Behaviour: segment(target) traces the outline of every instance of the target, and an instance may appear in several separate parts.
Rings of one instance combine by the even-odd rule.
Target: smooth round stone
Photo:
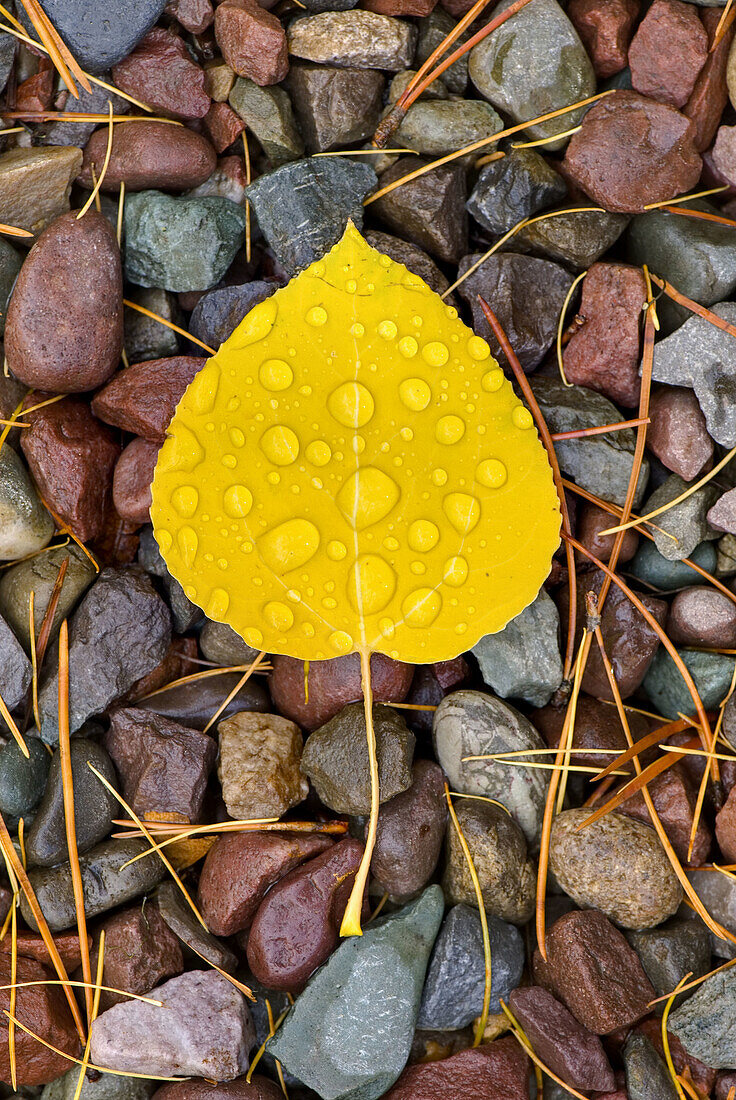
[[[0,244],[0,336],[4,333],[8,301],[23,262],[22,256],[3,238]]]
[[[382,806],[379,812],[376,841],[371,863],[371,872],[384,891],[396,899],[406,900],[425,886],[431,878],[439,858],[447,822],[447,810],[444,792],[444,778],[441,768],[433,762],[419,759],[413,766],[411,787]]]
[[[15,828],[20,818],[26,818],[33,810],[41,799],[45,788],[50,766],[50,756],[44,745],[35,738],[26,737],[26,743],[29,753],[29,758],[25,757],[20,748],[14,740],[9,741],[0,751],[0,810],[9,828]]]
[[[51,628],[50,639],[53,640],[63,619],[68,617],[79,599],[96,576],[94,567],[88,556],[73,543],[51,550],[16,565],[0,573],[0,612],[7,621],[26,650],[30,650],[29,602],[30,592],[34,591],[34,628],[37,637],[62,564],[66,560],[67,566]]]
[[[54,521],[41,502],[25,467],[15,451],[5,445],[0,453],[0,560],[14,560],[43,549],[52,538],[55,528]]]
[[[394,139],[402,146],[413,149],[422,154],[438,156],[491,136],[504,127],[500,117],[490,105],[477,100],[455,100],[420,101],[412,105],[394,135]]]
[[[628,569],[637,578],[656,588],[666,591],[678,589],[689,585],[702,583],[702,576],[684,562],[667,560],[657,549],[654,543],[647,539],[642,539],[639,548]],[[690,560],[712,574],[716,567],[717,553],[714,541],[700,542],[690,556]]]
[[[598,909],[619,925],[631,929],[643,929],[655,926],[674,914],[682,899],[682,889],[660,844],[656,833],[651,827],[624,815],[611,813],[584,828],[579,828],[591,814],[588,809],[572,809],[559,814],[553,822],[550,846],[550,868],[565,892],[580,906]]]
[[[197,186],[209,178],[217,164],[215,151],[206,138],[185,127],[154,121],[114,127],[112,152],[102,186],[104,191],[119,192],[121,182],[125,183],[126,191],[138,191],[153,188],[181,191]],[[105,128],[99,128],[90,138],[85,148],[82,169],[76,182],[90,189],[93,185],[92,167],[97,172],[106,155],[108,136]]]
[[[696,586],[678,593],[671,604],[667,624],[669,636],[674,643],[712,648],[733,648],[736,644],[736,605],[724,594],[708,586]]]
[[[681,673],[664,647],[660,646],[643,681],[643,688],[656,708],[664,717],[674,720],[681,714],[693,713],[695,704]],[[717,709],[728,693],[734,669],[734,658],[725,655],[678,648],[679,654],[692,677],[705,709]]]
[[[77,738],[70,742],[70,752],[74,792],[75,819],[78,853],[83,854],[108,835],[118,804],[88,766],[88,761],[113,785],[117,785],[116,773],[107,752],[93,741]],[[30,865],[49,867],[68,858],[63,791],[63,782],[60,753],[58,748],[51,759],[45,793],[26,839],[26,853]]]

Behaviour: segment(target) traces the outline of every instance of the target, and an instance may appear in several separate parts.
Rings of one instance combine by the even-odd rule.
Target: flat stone
[[[256,280],[240,285],[217,287],[202,296],[192,312],[188,329],[194,337],[216,349],[229,338],[240,323],[253,308],[272,294],[279,288],[276,281]]]
[[[77,608],[71,620],[69,635],[69,716],[71,732],[76,731],[88,717],[102,712],[129,689],[135,681],[152,670],[163,659],[170,641],[170,618],[168,610],[145,576],[134,570],[110,567],[102,571]],[[39,708],[42,724],[42,737],[50,745],[58,741],[58,663],[52,650],[39,694]]]
[[[732,534],[736,534],[736,490],[732,489],[723,494],[709,510],[706,517],[709,526],[719,531],[725,531]],[[0,594],[3,589],[0,581]]]
[[[132,365],[116,373],[109,383],[96,393],[92,403],[92,412],[100,419],[116,427],[157,443],[162,443],[169,423],[177,405],[187,387],[207,361],[203,358],[192,356],[175,356],[170,358],[150,360]]]
[[[338,813],[357,815],[370,813],[371,788],[363,702],[348,704],[333,718],[311,734],[304,745],[301,766],[302,771],[310,779],[323,803]],[[409,788],[412,781],[411,764],[416,740],[398,713],[387,706],[374,706],[373,715],[379,776],[380,802],[385,802]]]
[[[325,1097],[376,1100],[396,1081],[407,1060],[411,1046],[427,962],[444,912],[442,890],[432,885],[418,899],[396,913],[366,925],[362,936],[344,940],[325,965],[312,977],[274,1038],[269,1041],[267,1048],[288,1070]]]
[[[641,580],[654,587],[666,591],[676,589],[687,585],[700,583],[701,576],[689,566],[679,561],[671,561],[660,554],[654,543],[648,540],[643,540],[630,566],[630,571]],[[710,573],[716,569],[716,550],[713,542],[703,542],[692,551],[689,559]]]
[[[444,776],[438,765],[431,761],[417,760],[412,769],[412,783],[408,790],[397,795],[382,806],[379,812],[375,845],[371,862],[371,873],[384,891],[394,899],[406,901],[427,885],[434,872],[440,855],[447,822],[447,809],[444,794]]]
[[[238,76],[250,78],[261,86],[276,84],[283,80],[289,69],[286,35],[280,19],[253,0],[226,0],[216,8],[214,29],[216,41],[226,62]]]
[[[379,122],[385,83],[383,75],[375,70],[358,68],[347,69],[298,63],[291,66],[288,81],[301,134],[310,153],[340,148],[365,140],[373,134]]]
[[[670,639],[676,643],[718,649],[731,649],[736,647],[736,609],[732,601],[723,593],[706,585],[692,587],[677,594],[670,606],[667,628]]]
[[[684,107],[693,92],[696,80],[707,58],[708,48],[708,34],[693,6],[680,0],[655,0],[646,13],[629,47],[628,59],[633,87],[643,95],[678,108]]]
[[[26,556],[44,548],[54,534],[55,526],[53,519],[41,502],[24,465],[13,449],[7,445],[0,453],[0,560],[12,560]]]
[[[114,83],[120,90],[145,102],[155,113],[178,119],[204,118],[210,109],[211,101],[205,90],[205,75],[203,69],[193,61],[184,41],[169,28],[157,27],[147,33],[132,51],[112,68]]]
[[[192,971],[170,979],[151,991],[154,998],[163,1002],[166,1011],[142,1001],[127,1001],[103,1012],[91,1026],[90,1055],[96,1064],[142,1074],[211,1076],[223,1080],[232,1080],[247,1070],[249,1051],[254,1041],[254,1031],[249,1009],[243,995],[223,976],[213,971]]]
[[[235,81],[228,101],[258,140],[273,167],[277,167],[289,161],[301,158],[304,152],[303,139],[296,126],[291,101],[285,89],[277,86],[261,87],[252,80],[241,77]]]
[[[220,721],[242,711],[270,712],[272,705],[267,689],[256,678],[252,678],[236,691],[238,683],[242,677],[242,673],[229,673],[203,681],[189,683],[140,701],[140,707],[154,712],[192,729],[204,730],[215,712],[234,691],[231,700],[220,716]]]
[[[216,166],[215,150],[206,138],[185,127],[172,126],[164,122],[142,122],[133,125],[114,127],[112,151],[101,189],[110,192],[119,192],[121,183],[125,183],[126,191],[138,191],[154,188],[181,191],[199,185],[209,178]],[[98,174],[106,155],[108,136],[103,127],[92,134],[84,149],[84,160],[78,182],[89,188],[93,187],[92,166]],[[126,345],[126,353],[131,354]]]
[[[624,504],[632,469],[635,438],[633,430],[627,429],[607,435],[603,434],[587,438],[558,441],[554,447],[562,470],[582,488],[620,506]],[[619,422],[621,414],[618,409],[603,396],[583,387],[567,387],[554,378],[534,377],[532,387],[551,433],[561,432]],[[649,476],[648,462],[645,457],[634,498],[634,507],[639,508]]]
[[[6,621],[0,617],[0,693],[6,706],[12,711],[19,707],[25,700],[32,678],[32,666],[17,637]]]
[[[533,149],[511,149],[502,159],[486,165],[482,170],[466,205],[468,212],[484,228],[495,234],[504,234],[519,222],[540,211],[564,201],[568,193],[564,179]]]
[[[150,851],[148,841],[142,839],[106,840],[78,858],[82,879],[85,913],[89,919],[144,894],[160,882],[167,870],[157,856],[144,854]],[[30,869],[29,877],[42,912],[51,930],[55,932],[76,926],[76,912],[70,864],[66,862],[48,868]],[[39,930],[24,895],[21,900],[21,912],[26,923],[34,930]],[[142,856],[133,863],[128,863],[133,857]]]
[[[44,745],[37,739],[28,737],[25,742],[30,756],[26,758],[15,740],[8,741],[0,750],[0,811],[9,829],[16,830],[20,817],[27,819],[40,801],[46,786],[50,762],[48,753]],[[8,699],[3,691],[3,700]]]
[[[736,1067],[736,1046],[734,1042],[734,1021],[736,1017],[736,976],[733,970],[727,970],[713,975],[700,984],[690,998],[670,1015],[668,1027],[680,1040],[690,1054],[716,1069]]]
[[[504,23],[471,50],[469,57],[469,76],[476,89],[497,108],[509,115],[515,123],[538,116],[542,102],[546,112],[567,106],[594,93],[596,84],[592,65],[574,28],[556,0],[535,0]],[[556,118],[528,128],[525,132],[532,138],[546,138],[561,131],[560,120]],[[564,116],[564,129],[578,124],[584,111],[579,109]],[[497,10],[504,10],[510,6],[510,0],[505,0]],[[560,141],[545,146],[553,150],[560,147]],[[535,73],[533,86],[529,79],[530,73]]]
[[[120,804],[87,765],[91,763],[113,787],[117,787],[117,777],[109,756],[103,747],[92,741],[82,738],[73,738],[70,743],[70,755],[74,794],[74,813],[78,852],[83,855],[108,835]],[[26,836],[26,852],[29,865],[48,867],[61,863],[68,858],[63,791],[63,780],[60,754],[58,748],[51,757],[47,783],[32,825]]]
[[[175,331],[129,307],[124,308],[124,345],[130,362],[135,364],[145,361],[172,357],[176,356],[180,348],[180,338]],[[175,296],[164,290],[155,288],[130,287],[128,291],[129,300],[181,327],[184,319]]]
[[[687,974],[697,979],[710,971],[711,953],[710,939],[707,928],[699,922],[687,920],[674,920],[656,928],[644,931],[630,931],[626,933],[627,940],[636,951],[658,997],[669,994]],[[683,1002],[693,992],[689,991],[675,999],[675,1006]],[[660,1016],[665,1004],[661,1003],[654,1008]]]
[[[378,178],[370,166],[349,161],[345,158],[322,158],[293,161],[262,175],[245,189],[261,229],[281,265],[292,275],[323,256],[341,237],[350,218],[360,230],[363,217],[363,200],[375,187]]]
[[[33,148],[16,148],[0,154],[0,219],[4,223],[39,234],[56,219],[70,210],[69,198],[72,184],[82,164],[82,151],[74,146],[45,146]]]
[[[167,598],[167,602],[171,613],[173,627],[176,632],[182,633],[197,625],[204,618],[201,610],[188,599],[179,583],[170,574],[160,553],[151,528],[147,527],[140,534],[137,561],[147,572],[162,579]],[[155,420],[160,418],[152,416],[154,423],[149,431],[151,435],[155,429]],[[170,703],[170,699],[166,698],[155,702]],[[143,371],[141,381],[148,375]],[[197,685],[201,690],[204,685]]]
[[[99,7],[94,0],[48,0],[45,11],[81,66],[90,72],[100,74],[131,52],[137,43],[157,21],[164,9],[166,0],[122,0],[106,17],[104,21],[99,20]]]
[[[392,141],[397,141],[400,146],[408,147],[428,156],[439,156],[492,136],[503,128],[503,120],[489,104],[476,100],[450,99],[418,101],[411,106],[393,136]]]
[[[115,1004],[124,1004],[130,1001],[125,992],[145,995],[160,982],[181,973],[185,966],[179,942],[164,922],[155,906],[136,905],[113,914],[100,924],[106,938],[103,962],[103,984],[121,992],[102,991],[100,997],[100,1011],[104,1012]],[[91,952],[92,971],[96,974],[99,957],[99,941]]]
[[[363,68],[396,71],[409,67],[412,62],[417,33],[415,28],[401,20],[367,11],[352,10],[348,11],[328,11],[302,17],[292,22],[288,32],[288,52],[296,57],[341,68]]]
[[[181,892],[173,881],[161,883],[156,893],[156,903],[159,914],[172,933],[195,955],[229,973],[234,973],[240,964],[237,956],[219,939],[203,928],[182,896]]]
[[[728,298],[736,286],[736,263],[729,228],[709,221],[688,217],[675,217],[654,211],[635,217],[631,223],[626,241],[627,261],[639,266],[645,263],[685,295],[709,307]],[[710,379],[718,374],[723,356],[729,350],[723,342],[728,336],[707,322],[695,317],[690,311],[663,297],[658,302],[658,311],[664,334],[691,320],[700,322],[687,331],[695,337],[691,344],[689,336],[681,346],[668,344],[662,338],[655,344],[654,381],[666,380],[673,385],[690,385],[676,380],[676,374],[685,373],[704,356],[703,369]],[[695,200],[684,207],[714,214],[719,211],[707,202]],[[726,312],[722,316],[733,323],[735,305],[723,303]],[[720,383],[714,387],[710,405],[717,408]],[[709,383],[703,378],[703,400]],[[720,441],[710,422],[709,430],[716,440]],[[667,375],[667,379],[659,379],[660,371]],[[721,338],[713,343],[713,333]],[[676,367],[679,359],[685,367]]]
[[[462,904],[451,907],[444,920],[431,955],[416,1027],[431,1030],[454,1030],[466,1027],[482,1013],[485,984],[485,963],[481,921],[477,910]],[[500,1000],[508,1001],[509,995],[520,983],[524,967],[525,952],[522,936],[515,927],[497,917],[487,916],[492,959],[490,1013],[501,1013]]]
[[[469,799],[457,799],[456,813],[473,860],[486,910],[489,914],[518,925],[525,924],[534,911],[536,871],[533,861],[527,857],[527,845],[521,830],[505,810],[494,803]],[[459,841],[456,828],[448,830],[446,843],[447,859],[442,884],[446,899],[452,904],[462,903],[477,906],[477,897],[464,851]]]
[[[457,262],[466,251],[467,237],[467,219],[464,207],[466,199],[465,169],[454,164],[439,167],[391,191],[372,204],[373,214],[389,228],[443,261]],[[399,180],[427,164],[429,160],[414,156],[403,156],[381,175],[381,187]]]
[[[471,1049],[466,1049],[442,1060],[408,1066],[394,1087],[385,1094],[385,1100],[443,1100],[450,1096],[483,1097],[488,1100],[526,1100],[529,1092],[530,1063],[527,1056],[514,1039],[506,1038]]]
[[[696,315],[692,316],[675,332],[655,345],[652,379],[674,386],[687,386],[693,389],[705,418],[708,431],[714,440],[729,448],[736,444],[736,350],[730,345],[734,343],[734,337]],[[736,323],[736,303],[723,302],[714,306],[713,313],[732,324]]]
[[[560,619],[556,606],[543,588],[533,603],[507,624],[505,628],[495,634],[485,636],[472,648],[484,680],[500,697],[518,699],[537,707],[545,706],[562,682],[563,671],[559,648]]]
[[[224,623],[219,623],[212,620],[206,620],[199,634],[198,643],[203,655],[206,659],[224,667],[240,664],[248,664],[253,662],[258,655],[258,651],[247,645],[231,627]]]
[[[661,846],[654,830],[647,825],[618,813],[611,813],[579,831],[575,831],[591,815],[587,809],[573,809],[559,814],[553,822],[550,846],[550,867],[563,889],[580,906],[594,906],[623,927],[635,929],[653,927],[674,914],[682,898],[682,889]]]
[[[415,245],[398,237],[374,230],[368,230],[365,234],[365,238],[371,246],[380,252],[390,256],[395,262],[403,264],[409,271],[423,279],[432,290],[441,295],[449,288],[449,282],[445,275],[427,253]]]
[[[693,713],[694,703],[684,679],[664,647],[659,648],[643,682],[643,687],[649,698],[663,716],[672,720],[676,719],[680,713]],[[734,667],[734,658],[723,655],[678,648],[678,653],[691,675],[706,709],[718,708],[728,692]]]
[[[649,409],[650,423],[647,434],[647,445],[665,467],[681,477],[685,481],[691,481],[701,473],[713,455],[713,441],[708,434],[706,422],[693,390],[672,386],[663,386],[655,389],[651,396]],[[712,507],[707,517],[714,512]]]
[[[110,714],[110,726],[103,739],[104,745],[121,777],[124,797],[138,815],[144,818],[150,814],[179,815],[193,823],[199,822],[209,773],[214,766],[217,753],[217,743],[208,735],[173,722],[151,712],[134,708],[120,708]]]
[[[124,219],[126,241],[125,260],[126,279],[143,286],[155,286],[172,291],[207,290],[222,278],[243,242],[245,231],[245,214],[243,209],[228,199],[213,196],[201,198],[168,196],[156,191],[143,191],[127,196]]]
[[[626,1042],[622,1054],[626,1075],[627,1094],[630,1100],[676,1100],[678,1092],[673,1083],[667,1067],[648,1038],[640,1033],[633,1033]]]
[[[248,819],[272,817],[280,818],[292,807],[303,801],[309,793],[309,784],[300,771],[303,744],[300,730],[294,723],[278,715],[241,712],[218,724],[219,749],[218,774],[227,811],[233,819]]]
[[[506,357],[489,325],[478,299],[482,297],[491,305],[525,371],[531,372],[540,364],[555,339],[559,316],[572,282],[570,274],[561,266],[546,260],[511,252],[494,254],[481,263],[479,267],[460,284],[458,291],[472,309],[474,331],[489,342],[492,355],[503,365],[507,364]],[[459,267],[459,276],[463,275],[482,258],[481,252],[462,257]]]
[[[609,1091],[615,1087],[614,1074],[599,1038],[586,1029],[552,994],[538,986],[515,989],[510,994],[509,1005],[532,1045],[537,1056],[568,1084],[578,1089]]]
[[[596,210],[586,211],[584,204],[581,209],[549,219],[536,221],[524,227],[517,235],[518,246],[527,248],[534,253],[568,266],[577,271],[586,270],[602,256],[618,239],[627,227],[628,219],[625,215]]]

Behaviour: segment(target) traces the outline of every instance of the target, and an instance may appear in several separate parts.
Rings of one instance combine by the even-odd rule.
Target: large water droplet
[[[422,350],[422,357],[430,366],[441,367],[445,365],[449,358],[449,350],[444,343],[437,341],[433,341],[426,344]]]
[[[198,416],[205,415],[214,409],[220,381],[220,371],[211,364],[197,374],[187,389],[184,401],[185,406]]]
[[[263,643],[263,636],[261,631],[256,628],[245,628],[242,633],[243,638],[246,644],[256,649],[260,649]]]
[[[276,425],[266,430],[260,440],[261,448],[268,459],[276,465],[285,466],[292,464],[299,455],[299,441],[295,432],[286,425]]]
[[[321,467],[327,464],[330,460],[332,456],[331,448],[328,443],[322,440],[314,440],[308,444],[305,450],[306,457],[314,466]]]
[[[412,411],[423,411],[427,406],[431,399],[431,389],[425,380],[419,377],[406,379],[399,384],[399,395],[401,400],[406,407]]]
[[[362,427],[369,422],[375,412],[375,404],[372,394],[361,382],[347,382],[336,388],[330,395],[327,402],[329,410],[335,419],[344,426],[355,429]]]
[[[454,556],[446,561],[443,576],[445,583],[453,587],[459,587],[463,585],[467,578],[469,569],[467,561],[462,556]]]
[[[398,344],[398,348],[401,355],[405,358],[413,358],[418,353],[418,344],[415,338],[410,336],[406,336],[401,339]]]
[[[279,392],[288,388],[293,382],[293,371],[289,364],[280,359],[268,359],[259,367],[259,379],[264,388],[273,392]]]
[[[391,566],[380,556],[371,554],[363,554],[355,562],[351,571],[348,583],[348,598],[355,611],[361,614],[374,614],[382,610],[390,601],[395,591],[397,578]]]
[[[315,525],[305,518],[295,518],[286,521],[265,534],[258,540],[258,549],[266,565],[277,575],[281,575],[291,570],[304,566],[316,554],[320,541],[319,532]]]
[[[344,543],[337,540],[331,540],[327,546],[327,554],[330,559],[334,561],[339,561],[344,559],[347,553],[347,549]]]
[[[440,532],[436,524],[428,520],[420,519],[411,524],[408,531],[408,543],[411,549],[417,552],[425,553],[433,549],[439,540]]]
[[[490,348],[487,342],[477,335],[473,335],[468,339],[467,346],[468,353],[473,360],[482,361],[486,359],[490,356]]]
[[[429,588],[419,588],[407,595],[402,602],[402,612],[407,623],[413,627],[428,627],[435,621],[442,607],[442,598],[436,590]]]
[[[377,330],[380,337],[385,340],[391,340],[395,338],[398,330],[396,324],[391,320],[385,320],[380,322]]]
[[[494,368],[483,375],[481,382],[482,388],[487,392],[495,392],[499,390],[503,384],[504,380],[504,376],[503,371],[499,368]]]
[[[452,445],[458,442],[464,435],[466,428],[465,422],[458,416],[450,414],[440,418],[436,425],[435,434],[437,441],[444,445]]]
[[[277,601],[271,601],[266,604],[263,610],[263,614],[266,621],[275,629],[282,632],[288,631],[293,625],[294,619],[294,615],[291,609],[284,603]]]
[[[215,620],[222,620],[226,614],[229,606],[230,598],[228,593],[223,588],[214,588],[209,599],[205,610],[208,617]]]
[[[512,412],[512,422],[518,429],[525,430],[531,428],[534,422],[533,417],[529,410],[522,405],[517,405]]]
[[[171,496],[171,503],[180,516],[187,518],[191,518],[195,513],[197,509],[199,497],[197,489],[192,486],[185,485],[174,490]]]
[[[499,488],[504,485],[507,479],[507,470],[505,465],[498,459],[492,458],[481,461],[476,468],[475,476],[478,482],[488,488]]]
[[[378,468],[369,466],[357,471],[349,477],[338,493],[335,500],[348,521],[357,530],[361,530],[381,520],[389,514],[399,500],[400,489],[394,480]]]
[[[328,316],[327,312],[323,306],[314,306],[307,313],[305,319],[310,326],[317,327],[321,327],[327,322]]]
[[[337,653],[342,654],[349,652],[353,646],[353,639],[347,632],[341,631],[335,631],[329,637],[329,641],[331,646]]]
[[[225,490],[223,497],[223,507],[228,516],[237,519],[245,517],[251,510],[253,503],[253,497],[251,491],[245,486],[241,484],[234,484]]]
[[[480,503],[474,496],[463,493],[450,493],[443,499],[443,509],[449,521],[458,533],[464,535],[472,531],[479,521],[481,513]]]
[[[184,526],[179,529],[177,536],[177,543],[185,565],[190,569],[193,565],[196,557],[198,546],[198,536],[192,527],[188,526]]]

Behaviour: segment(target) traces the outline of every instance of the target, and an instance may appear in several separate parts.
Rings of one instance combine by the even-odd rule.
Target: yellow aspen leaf
[[[154,534],[170,572],[210,618],[227,623],[252,647],[313,662],[358,651],[366,679],[369,654],[379,652],[411,664],[447,660],[472,647],[482,636],[499,631],[537,597],[559,542],[560,514],[550,466],[532,420],[483,341],[415,274],[369,246],[351,222],[338,245],[253,309],[193,380],[179,404],[159,456],[152,488]],[[368,707],[366,713],[374,792],[373,823],[379,809],[374,745]]]

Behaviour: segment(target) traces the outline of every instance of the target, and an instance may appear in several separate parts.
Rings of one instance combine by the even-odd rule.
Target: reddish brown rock
[[[112,151],[102,185],[103,191],[118,192],[122,181],[127,190],[163,189],[172,191],[185,190],[199,185],[209,178],[216,166],[215,150],[206,138],[183,126],[174,126],[163,122],[143,121],[135,124],[114,126]],[[98,178],[106,154],[109,128],[103,126],[92,134],[85,148],[83,164],[78,179],[83,186],[92,187],[92,166]]]
[[[290,871],[268,891],[256,914],[250,929],[247,946],[248,963],[256,979],[269,989],[299,992],[315,969],[326,961],[339,942],[339,928],[363,854],[363,844],[352,838],[345,838],[316,857]]]
[[[619,72],[626,67],[628,46],[639,10],[638,0],[572,0],[567,9],[567,14],[578,33],[591,59],[596,75],[600,79],[605,79]]]
[[[626,264],[610,263],[596,263],[589,270],[582,284],[582,300],[577,316],[583,321],[564,349],[564,368],[569,381],[603,393],[617,404],[630,407],[638,404],[640,387],[639,362],[641,307],[646,298],[646,286],[641,270]]]
[[[715,1096],[716,1100],[729,1100],[729,1096],[733,1096],[731,1090],[736,1087],[736,1071],[726,1070],[719,1073],[717,1078],[715,1090]]]
[[[521,1100],[528,1100],[531,1062],[514,1038],[506,1037],[473,1049],[464,1050],[444,1060],[409,1066],[384,1096],[384,1100],[448,1100],[451,1096],[455,1100]]]
[[[113,67],[114,84],[123,91],[143,101],[156,112],[178,119],[202,118],[208,113],[211,101],[205,90],[205,73],[192,59],[183,40],[171,31],[158,27],[150,31],[127,57]]]
[[[231,935],[246,928],[251,922],[267,890],[292,869],[306,860],[316,856],[332,846],[331,838],[318,834],[289,834],[274,832],[266,833],[250,832],[223,835],[218,838],[206,857],[200,877],[198,898],[200,911],[210,931],[217,935]]]
[[[149,522],[149,511],[152,503],[151,486],[160,445],[143,439],[139,438],[134,440],[124,449],[117,462],[114,470],[112,492],[115,509],[123,520],[140,525]]]
[[[576,764],[605,768],[615,756],[627,750],[627,742],[615,709],[582,692],[578,697],[573,735],[571,760]],[[531,713],[530,718],[549,746],[558,748],[566,711],[565,707],[556,707],[551,704]],[[642,716],[632,712],[628,716],[632,735],[636,741],[650,731]],[[576,751],[597,749],[597,753]]]
[[[718,130],[712,152],[712,159],[713,165],[727,183],[736,187],[736,126],[721,126]]]
[[[278,83],[284,79],[287,74],[289,66],[285,31],[278,18],[265,10],[254,0],[225,0],[217,8],[215,16],[215,37],[226,62],[238,75],[247,77],[262,86]]]
[[[328,660],[310,663],[308,671],[309,699],[305,699],[304,662],[287,656],[277,655],[273,657],[269,686],[272,698],[279,712],[290,718],[303,728],[312,731],[333,718],[346,704],[363,699],[359,658],[356,653]],[[374,702],[400,702],[404,700],[410,688],[414,670],[413,666],[396,661],[381,654],[371,656],[371,668]]]
[[[399,17],[424,17],[430,14],[437,4],[437,0],[364,0],[362,7],[366,10],[385,15]]]
[[[221,153],[231,145],[245,129],[245,124],[238,114],[225,103],[213,103],[204,121],[204,124],[210,139],[217,153]]]
[[[566,1083],[577,1089],[609,1091],[615,1087],[614,1074],[599,1037],[588,1030],[548,991],[538,986],[514,989],[509,996],[509,1006],[521,1025],[539,1058]]]
[[[187,387],[205,363],[207,359],[190,356],[177,356],[134,364],[117,373],[105,387],[95,395],[92,404],[94,414],[107,423],[155,442],[162,443],[169,423],[179,402]]]
[[[55,70],[51,64],[47,67],[40,67],[38,73],[28,78],[18,85],[15,98],[15,109],[22,112],[28,112],[49,111],[53,100]]]
[[[283,1094],[279,1086],[266,1078],[255,1075],[249,1084],[243,1076],[231,1081],[215,1083],[195,1078],[165,1085],[154,1093],[155,1100],[282,1100]]]
[[[653,0],[629,47],[628,58],[633,88],[643,95],[678,108],[684,107],[694,89],[696,80],[706,60],[708,48],[708,35],[699,17],[697,7],[679,0]]]
[[[130,998],[123,996],[126,992],[144,995],[164,980],[181,973],[185,969],[180,942],[161,917],[155,904],[137,905],[118,912],[104,920],[100,927],[105,933],[105,950],[103,964],[103,984],[121,991],[121,993],[102,991],[99,1010],[104,1011],[115,1004],[128,1002]],[[99,952],[97,945],[91,953],[92,973],[96,973]]]
[[[124,796],[140,816],[150,812],[181,814],[192,823],[199,819],[208,776],[215,762],[217,749],[215,741],[207,734],[186,727],[152,712],[133,708],[121,708],[111,714],[109,728],[102,741],[114,763],[123,784]]]
[[[717,531],[723,531],[736,534],[736,489],[732,489],[724,493],[709,510],[706,515],[707,523]]]
[[[736,786],[733,786],[730,791],[727,800],[716,816],[715,823],[716,838],[726,863],[736,863]]]
[[[627,698],[641,683],[658,648],[659,638],[654,630],[621,590],[614,586],[610,587],[601,616],[601,627],[606,650],[612,665],[622,697]],[[583,690],[599,698],[612,699],[611,689],[598,647],[593,645],[582,680]],[[577,607],[577,635],[581,637],[586,614],[586,596],[589,591],[600,593],[604,575],[598,570],[578,578]],[[645,594],[641,599],[647,609],[662,626],[667,615],[667,603]],[[560,612],[562,621],[567,622],[568,602],[566,586],[560,593]]]
[[[444,775],[438,764],[425,760],[417,760],[412,767],[413,778],[411,787],[382,805],[379,812],[376,841],[371,863],[371,871],[383,890],[397,900],[408,899],[427,884],[437,865],[446,829],[447,811],[444,789]]]
[[[19,929],[17,933],[17,948],[19,955],[36,961],[49,968],[53,968],[51,957],[40,933]],[[66,969],[69,974],[81,964],[81,953],[78,933],[71,931],[54,933],[54,942]],[[0,952],[10,955],[12,948],[12,937],[7,935],[0,942]]]
[[[103,529],[105,512],[112,486],[113,469],[120,453],[120,449],[111,431],[93,416],[87,403],[82,399],[67,398],[26,415],[26,420],[31,426],[22,432],[21,445],[33,477],[46,504],[84,543],[99,535]],[[25,399],[27,407],[38,403],[38,394]]]
[[[594,505],[585,503],[580,510],[576,528],[576,538],[601,561],[608,563],[616,540],[616,534],[601,534],[615,525],[616,521],[611,514]],[[639,544],[639,535],[635,530],[630,529],[625,532],[618,559],[619,565],[630,561],[634,556]],[[587,559],[580,553],[577,559],[582,562]]]
[[[28,386],[56,393],[71,393],[93,389],[107,381],[119,363],[123,340],[123,301],[120,253],[114,229],[104,216],[91,209],[80,220],[74,211],[57,219],[39,237],[23,264],[9,305],[5,333],[5,352],[10,369],[17,378]]]
[[[211,0],[170,0],[166,5],[165,12],[173,17],[187,30],[194,34],[200,35],[210,26],[214,19],[214,9]]]
[[[732,24],[713,51],[709,52],[705,63],[698,76],[692,93],[682,112],[692,120],[696,128],[695,147],[698,152],[703,152],[710,145],[728,101],[728,92],[726,80],[728,57],[736,29]],[[699,13],[708,36],[709,49],[711,49],[722,12],[717,8],[702,8]]]
[[[730,649],[736,647],[736,605],[723,593],[711,587],[703,585],[690,587],[676,594],[670,607],[667,623],[667,630],[672,641],[683,645]]]
[[[681,763],[677,763],[650,781],[647,786],[656,812],[675,851],[681,862],[699,866],[707,860],[712,841],[711,831],[703,816],[700,817],[690,858],[688,858],[690,839],[697,797],[697,791],[688,772]],[[643,794],[638,791],[619,806],[617,812],[653,825]]]
[[[705,419],[693,390],[689,388],[663,386],[655,389],[651,396],[649,413],[650,419],[647,435],[647,445],[664,466],[687,481],[693,480],[705,467],[713,456],[713,441],[707,431]]]
[[[198,670],[198,654],[197,639],[190,637],[174,637],[164,658],[151,672],[137,681],[120,701],[121,705],[130,705],[174,680]]]
[[[584,1027],[596,1034],[603,1035],[632,1024],[650,1012],[649,1003],[656,995],[636,953],[619,930],[598,910],[577,910],[564,915],[553,924],[546,936],[547,959],[545,963],[538,948],[534,956],[534,979],[561,999]]]
[[[48,1043],[76,1058],[80,1056],[79,1040],[64,992],[60,986],[52,985],[19,986],[16,992],[15,1015],[18,1020]],[[20,1029],[15,1030],[17,1085],[35,1086],[50,1082],[66,1072],[71,1065],[68,1059],[50,1050]],[[9,1057],[8,1024],[6,1012],[10,1011],[11,960],[9,955],[2,954],[0,958],[0,985],[5,986],[0,991],[0,1081],[11,1082]],[[32,960],[18,957],[16,982],[51,981],[56,978],[55,973]]]
[[[606,210],[627,213],[643,212],[646,204],[669,199],[695,186],[700,176],[702,161],[695,148],[695,125],[668,104],[658,103],[629,90],[619,90],[595,104],[584,117],[580,131],[573,136],[568,146],[563,166],[566,177]]]

